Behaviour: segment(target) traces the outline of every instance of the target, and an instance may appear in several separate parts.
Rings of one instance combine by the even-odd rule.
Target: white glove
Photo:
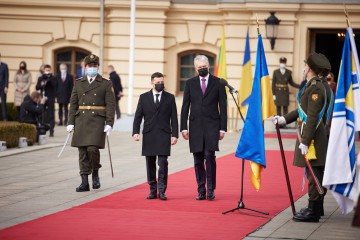
[[[283,116],[279,116],[277,115],[273,117],[273,124],[276,125],[278,123],[280,125],[286,124],[286,121],[284,117]]]
[[[104,128],[104,133],[105,131],[107,135],[110,135],[111,130],[112,132],[112,127],[110,125],[106,125]]]
[[[74,125],[67,125],[67,129],[66,127],[68,133],[71,133],[74,129]]]
[[[276,100],[276,95],[273,95],[273,100]]]
[[[302,155],[304,155],[308,153],[308,146],[304,145],[305,144],[300,143],[299,148],[301,151]]]

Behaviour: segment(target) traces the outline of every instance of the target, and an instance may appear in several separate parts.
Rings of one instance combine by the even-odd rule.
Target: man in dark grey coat
[[[171,145],[175,145],[177,143],[178,135],[178,127],[177,110],[174,95],[164,91],[164,75],[156,71],[151,77],[151,83],[154,88],[140,96],[135,115],[133,125],[133,137],[135,141],[140,141],[140,126],[142,119],[144,119],[142,155],[146,157],[147,177],[150,188],[150,193],[147,199],[153,199],[157,198],[157,187],[159,190],[159,197],[162,201],[167,199],[165,192],[167,187],[168,171],[168,163],[167,159],[170,155]],[[158,156],[158,163],[159,167],[158,176],[158,185],[156,181],[156,156]]]
[[[98,74],[99,60],[97,56],[91,54],[85,58],[86,75],[76,80],[73,89],[70,100],[69,118],[67,129],[68,133],[74,131],[71,146],[78,147],[79,153],[79,159],[80,173],[82,181],[80,185],[76,190],[78,192],[89,191],[88,175],[92,174],[93,185],[93,189],[100,189],[100,182],[98,172],[101,167],[100,160],[100,154],[99,149],[104,149],[106,135],[110,134],[114,122],[115,106],[115,100],[112,85],[110,80],[105,78]]]
[[[7,121],[7,115],[6,96],[8,91],[9,79],[9,74],[8,65],[5,63],[1,61],[1,52],[0,55],[0,98],[1,102],[2,114],[3,121]]]
[[[195,70],[199,75],[190,79],[186,82],[183,98],[183,103],[181,113],[181,130],[184,139],[189,140],[190,146],[190,152],[192,152],[194,157],[194,163],[196,178],[198,186],[198,195],[195,200],[206,200],[206,190],[205,183],[207,183],[208,194],[207,199],[212,201],[215,197],[214,191],[216,187],[216,160],[215,151],[219,151],[219,141],[224,138],[227,127],[227,102],[225,86],[220,83],[220,79],[210,74],[209,73],[209,62],[207,57],[203,55],[197,55],[194,60]],[[206,171],[204,167],[204,160],[206,160]],[[189,117],[189,129],[188,126],[188,115]]]

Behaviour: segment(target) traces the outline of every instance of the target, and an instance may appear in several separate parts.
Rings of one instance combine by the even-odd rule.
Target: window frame
[[[77,47],[64,47],[62,48],[61,48],[54,50],[53,54],[54,58],[53,65],[53,71],[54,75],[57,75],[59,72],[59,70],[57,66],[59,62],[57,59],[58,54],[62,54],[60,53],[71,51],[71,67],[72,71],[70,72],[69,73],[75,77],[76,75],[76,63],[77,65],[76,56],[76,52],[82,52],[86,54],[87,55],[89,55],[91,52],[83,48]]]

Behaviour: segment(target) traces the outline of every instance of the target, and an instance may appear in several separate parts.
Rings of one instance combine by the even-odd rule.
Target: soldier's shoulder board
[[[103,80],[111,81],[110,80],[110,79],[103,77],[102,76]]]
[[[312,86],[314,86],[318,83],[317,82],[316,80],[312,80],[311,83]]]
[[[78,81],[82,79],[82,77],[75,79],[75,81]]]

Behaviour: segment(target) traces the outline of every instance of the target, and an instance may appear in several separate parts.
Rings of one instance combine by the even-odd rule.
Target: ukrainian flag
[[[341,209],[343,214],[350,213],[353,209],[358,195],[357,190],[356,164],[355,147],[355,133],[360,130],[360,91],[359,86],[360,78],[360,74],[359,60],[353,35],[352,29],[348,28],[344,44],[339,74],[331,127],[327,155],[323,182],[323,186],[328,188],[331,192]]]
[[[242,74],[240,82],[239,97],[239,101],[241,113],[245,116],[246,116],[246,114],[252,89],[253,81],[251,67],[250,51],[249,36],[249,29],[247,29],[244,57],[243,62]]]
[[[251,181],[254,187],[257,191],[260,189],[261,177],[261,172],[266,166],[264,135],[264,129],[263,120],[272,116],[275,114],[275,106],[273,101],[269,75],[261,36],[259,33],[258,38],[257,54],[254,79],[251,94],[249,98],[249,104],[245,122],[241,137],[237,148],[235,156],[239,158],[250,160],[251,170]]]

